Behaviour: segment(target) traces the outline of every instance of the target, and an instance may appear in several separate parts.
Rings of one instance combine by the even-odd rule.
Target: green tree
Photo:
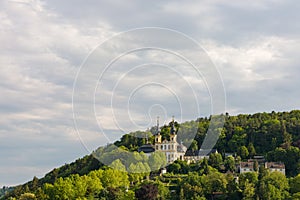
[[[132,163],[132,165],[131,163],[128,170],[129,172],[129,179],[131,183],[133,183],[140,182],[143,178],[144,177],[146,172],[148,172],[143,163],[139,162],[136,164]]]
[[[120,187],[125,188],[129,186],[128,174],[126,172],[122,172],[118,170],[108,169],[104,170],[103,169],[102,175],[100,178],[102,184],[104,188],[108,187],[115,188]]]
[[[180,190],[182,194],[181,195],[181,199],[196,199],[202,197],[204,197],[204,191],[203,187],[204,185],[203,180],[204,182],[204,175],[203,177],[199,176],[199,174],[195,172],[191,173],[189,173],[187,177],[180,183],[181,190]]]
[[[103,174],[100,171],[100,173],[98,171],[94,171],[90,172],[87,177],[87,197],[91,197],[95,194],[99,193],[100,190],[103,189],[102,184],[100,180],[100,178],[102,175]],[[98,173],[97,175],[97,172],[98,172]],[[101,175],[100,175],[99,174],[101,174]]]
[[[259,195],[261,199],[271,199],[269,200],[277,199],[275,200],[287,199],[289,196],[289,191],[288,193],[289,187],[289,186],[288,182],[286,178],[282,173],[278,172],[272,172],[262,178],[260,182],[259,191]]]
[[[229,157],[225,158],[224,164],[227,171],[229,171],[234,172],[235,170],[235,160],[233,156],[227,156]]]
[[[256,155],[256,151],[254,146],[253,143],[249,143],[248,148],[247,148],[249,153],[249,157],[252,158],[254,158],[252,157]]]
[[[123,200],[127,199],[126,197],[126,193],[120,188],[107,187],[107,188],[102,189],[99,194],[99,198],[101,199],[110,200]]]
[[[242,159],[244,159],[248,158],[249,154],[248,150],[246,146],[242,146],[238,148],[238,152],[237,152],[239,156],[241,156]]]
[[[181,165],[179,163],[175,162],[173,163],[171,163],[171,164],[167,166],[167,171],[171,173],[175,173],[175,174],[179,173],[181,169]]]
[[[126,170],[125,164],[124,166],[120,159],[118,159],[114,161],[108,166],[115,170],[117,170],[125,172]]]
[[[139,200],[153,200],[157,199],[158,195],[158,186],[154,184],[145,184],[140,187],[140,188],[135,191],[135,197]]]
[[[300,174],[299,174],[295,177],[290,179],[290,190],[292,194],[297,193],[299,193],[300,191]]]
[[[224,174],[218,172],[214,172],[207,175],[204,175],[203,177],[205,192],[207,198],[210,198],[211,194],[212,194],[215,192],[220,192],[225,194],[226,192],[228,182]]]
[[[209,155],[209,159],[208,161],[209,165],[210,165],[215,168],[219,168],[222,163],[223,159],[222,160],[222,155],[218,153],[213,153]]]
[[[195,140],[194,139],[190,145],[189,149],[193,150],[194,151],[198,150],[198,142]]]
[[[151,171],[156,171],[162,168],[163,167],[165,167],[167,163],[166,157],[164,153],[159,151],[156,151],[150,155],[149,158],[149,165],[151,169]]]
[[[21,195],[19,199],[20,200],[36,200],[36,198],[35,194],[31,193],[25,193]]]
[[[257,160],[256,160],[253,165],[254,171],[256,171],[256,173],[259,169],[259,165]]]
[[[71,175],[70,178],[73,185],[73,190],[75,199],[76,198],[84,198],[86,195],[88,186],[87,183],[88,185],[87,179],[88,179],[86,175],[82,176],[80,176],[77,174],[75,175]]]
[[[289,148],[291,144],[292,140],[292,135],[287,132],[286,127],[285,121],[281,121],[281,129],[283,137],[283,145],[285,148]]]
[[[255,185],[253,183],[249,183],[249,182],[250,181],[246,180],[242,194],[243,194],[243,200],[250,200],[254,199],[255,195]]]
[[[60,177],[60,178],[56,179],[58,180],[54,183],[54,188],[55,198],[58,199],[66,200],[74,198],[74,194],[75,194],[73,189],[73,185],[71,179],[67,177],[68,178],[64,179]]]

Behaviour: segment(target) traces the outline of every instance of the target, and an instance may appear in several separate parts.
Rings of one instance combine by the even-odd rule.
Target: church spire
[[[157,127],[156,134],[159,135],[160,135],[160,131],[159,122],[159,116],[157,116]]]
[[[172,121],[171,124],[172,122],[171,127],[170,133],[174,135],[176,134],[175,122],[174,117],[173,115],[172,117]]]

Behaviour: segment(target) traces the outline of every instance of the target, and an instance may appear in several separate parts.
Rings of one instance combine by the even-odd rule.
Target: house
[[[254,162],[240,162],[239,168],[240,174],[249,172],[253,172],[255,171],[254,168]]]
[[[285,167],[284,163],[280,162],[266,162],[265,164],[265,168],[267,168],[270,172],[274,172],[276,171],[280,172],[285,175]]]
[[[265,163],[265,159],[264,156],[261,156],[257,155],[252,158],[254,159],[250,159],[247,161],[256,162],[260,165],[263,165]]]
[[[189,150],[186,152],[184,158],[188,163],[197,161],[201,160],[205,158],[208,159],[210,154],[214,153],[218,153],[217,149],[202,149],[195,151]]]

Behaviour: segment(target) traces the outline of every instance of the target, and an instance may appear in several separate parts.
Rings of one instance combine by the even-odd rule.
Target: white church
[[[155,140],[154,145],[150,144],[146,144],[142,146],[138,149],[139,152],[143,151],[146,155],[150,156],[151,153],[155,151],[160,151],[165,153],[166,157],[167,163],[171,163],[178,159],[180,160],[184,160],[185,152],[186,154],[187,149],[183,144],[179,144],[177,141],[177,131],[175,127],[175,122],[173,117],[170,133],[170,140],[166,139],[162,140],[162,135],[160,134],[159,119],[158,117],[157,122],[157,124],[155,136]]]

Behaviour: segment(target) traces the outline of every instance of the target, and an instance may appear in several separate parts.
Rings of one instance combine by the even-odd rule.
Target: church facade
[[[177,131],[175,127],[175,124],[174,119],[173,117],[170,133],[170,140],[165,139],[163,140],[162,141],[162,136],[160,133],[159,122],[159,118],[157,121],[157,130],[155,136],[155,141],[154,145],[155,151],[160,151],[165,153],[166,157],[168,163],[171,163],[175,161],[176,160],[184,160],[184,156],[187,149],[182,143],[180,144],[178,143],[177,138]]]

